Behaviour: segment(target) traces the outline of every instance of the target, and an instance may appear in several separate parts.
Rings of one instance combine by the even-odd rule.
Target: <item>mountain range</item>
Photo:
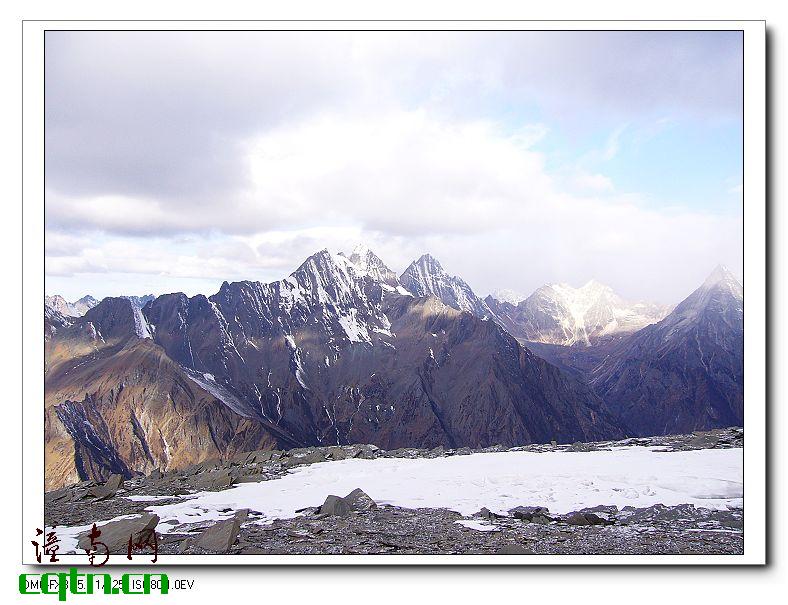
[[[382,448],[514,445],[548,441],[569,442],[684,431],[743,423],[743,290],[731,274],[719,267],[700,288],[674,309],[624,301],[596,281],[577,289],[564,285],[545,286],[517,304],[492,297],[481,299],[462,278],[448,274],[436,259],[426,253],[398,276],[371,250],[359,246],[348,255],[317,251],[285,279],[267,284],[253,281],[225,282],[214,296],[167,294],[140,303],[129,298],[106,298],[76,317],[67,306],[45,304],[45,440],[48,489],[79,480],[170,468],[258,449],[373,442]]]
[[[62,295],[54,295],[50,296],[45,296],[44,301],[45,307],[56,311],[65,317],[81,317],[90,309],[96,306],[100,301],[96,299],[91,295],[87,295],[73,302],[68,302]],[[150,294],[141,296],[124,296],[133,303],[132,304],[141,309],[148,302],[154,299],[154,295]]]
[[[579,288],[574,288],[566,284],[545,285],[515,305],[510,302],[497,300],[491,295],[484,300],[506,329],[516,337],[529,341],[570,346],[588,346],[617,335],[633,333],[650,324],[657,322],[669,313],[670,307],[651,303],[626,301],[615,294],[611,288],[593,280]]]

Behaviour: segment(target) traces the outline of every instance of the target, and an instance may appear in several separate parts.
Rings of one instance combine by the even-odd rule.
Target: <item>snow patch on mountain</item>
[[[152,337],[151,330],[139,306],[132,304],[132,308],[135,327],[135,333],[137,337],[151,339]]]

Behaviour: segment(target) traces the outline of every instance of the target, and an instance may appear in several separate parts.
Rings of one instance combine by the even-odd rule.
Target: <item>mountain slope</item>
[[[591,374],[593,387],[603,398],[614,416],[633,433],[643,435],[677,433],[743,424],[743,289],[733,275],[722,267],[717,267],[703,284],[661,321],[645,328],[626,339]]]
[[[210,392],[192,380],[185,369],[170,359],[140,328],[138,310],[126,298],[106,298],[83,317],[57,331],[46,348],[45,401],[45,472],[47,490],[88,478],[101,480],[116,472],[128,477],[137,472],[147,473],[156,468],[178,468],[202,461],[262,447],[290,447],[297,445],[273,427],[237,415]]]

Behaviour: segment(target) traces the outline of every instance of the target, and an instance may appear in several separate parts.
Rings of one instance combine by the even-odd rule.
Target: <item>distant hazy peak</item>
[[[728,270],[725,266],[720,264],[716,266],[703,283],[703,287],[710,288],[722,284],[734,284],[741,287],[740,283],[733,273]]]
[[[518,303],[527,298],[528,297],[511,289],[498,289],[491,293],[490,296],[497,301],[511,304],[516,306]]]

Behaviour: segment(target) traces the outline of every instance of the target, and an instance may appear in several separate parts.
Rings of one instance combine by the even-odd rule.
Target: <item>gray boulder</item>
[[[494,513],[485,507],[484,506],[481,510],[474,514],[474,516],[483,518],[489,520],[497,519],[498,518],[502,518],[502,515]]]
[[[570,514],[564,518],[564,522],[570,525],[582,526],[591,525],[590,521],[586,517],[583,513],[575,512]]]
[[[95,543],[101,543],[107,546],[109,553],[116,554],[127,552],[129,538],[132,537],[133,543],[143,543],[148,541],[159,521],[158,515],[151,513],[146,513],[135,518],[113,521],[98,527],[100,534],[94,539]],[[84,550],[91,550],[90,530],[79,535],[78,548]],[[97,546],[99,557],[103,552],[102,546]]]
[[[377,507],[376,503],[360,488],[356,488],[344,497],[340,497],[330,494],[316,512],[319,517],[334,516],[346,516],[353,512],[361,512],[370,510]]]
[[[614,522],[592,512],[586,511],[579,511],[570,513],[562,520],[570,525],[610,525]]]
[[[530,522],[537,518],[536,522],[540,522],[542,518],[549,520],[549,509],[545,507],[531,506],[518,506],[508,511],[510,515],[517,519]]]
[[[318,515],[323,517],[326,516],[339,516],[343,517],[349,515],[351,511],[350,505],[346,502],[344,498],[333,495],[329,495],[318,510]]]
[[[232,486],[236,482],[235,477],[227,471],[209,471],[201,474],[196,483],[197,489],[207,491],[216,491],[228,488]]]
[[[586,519],[590,524],[595,525],[601,525],[609,523],[608,520],[592,512],[585,512],[584,515]]]
[[[234,517],[217,522],[200,533],[194,540],[191,546],[217,553],[227,553],[235,543],[239,535],[242,522],[246,520],[248,513],[248,509],[244,509],[235,513]]]
[[[123,477],[118,474],[112,474],[104,484],[93,487],[87,491],[86,496],[95,498],[97,500],[103,500],[114,496],[118,490],[123,486]]]
[[[572,512],[564,518],[564,522],[568,524],[581,526],[586,525],[598,525],[611,524],[612,522],[592,512],[584,511]]]
[[[357,511],[367,511],[378,507],[376,504],[364,491],[359,488],[357,488],[344,497],[345,502],[349,505],[352,510]]]

